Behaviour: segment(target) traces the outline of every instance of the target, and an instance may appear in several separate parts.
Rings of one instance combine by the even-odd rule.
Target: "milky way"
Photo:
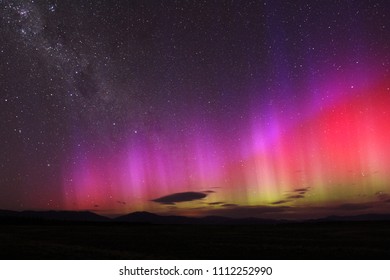
[[[384,1],[145,1],[0,1],[1,28],[0,33],[1,128],[0,137],[0,209],[40,209],[90,210],[109,215],[145,210],[163,214],[247,216],[296,218],[322,216],[331,214],[388,213],[390,209],[390,82],[389,74],[390,5]]]

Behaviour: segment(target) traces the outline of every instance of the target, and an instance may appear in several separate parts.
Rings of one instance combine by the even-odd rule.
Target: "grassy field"
[[[343,222],[337,223],[262,225],[231,226],[223,225],[214,226],[208,225],[139,225],[108,223],[96,223],[84,224],[78,223],[16,224],[0,225],[0,259],[7,259],[390,259],[390,222]]]

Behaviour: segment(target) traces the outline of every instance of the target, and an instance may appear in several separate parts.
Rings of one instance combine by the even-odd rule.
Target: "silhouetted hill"
[[[113,220],[120,222],[140,223],[151,224],[194,224],[199,219],[187,217],[181,216],[163,216],[155,214],[148,212],[134,212],[116,218]]]
[[[109,221],[110,219],[106,217],[87,211],[31,211],[24,211],[20,213],[25,217],[38,218],[54,220],[80,221],[92,221],[96,222],[101,221]]]
[[[197,218],[192,217],[176,216],[164,216],[151,213],[147,212],[135,212],[122,216],[118,217],[113,220],[120,222],[140,223],[147,224],[188,224],[195,225],[199,224],[211,225],[224,224],[228,225],[251,224],[268,224],[283,223],[286,221],[280,220],[273,220],[267,219],[251,218],[237,219],[219,216],[209,216]]]
[[[0,217],[5,216],[11,217],[13,216],[17,216],[20,212],[13,211],[9,210],[4,210],[0,209]]]
[[[347,216],[337,216],[335,215],[323,218],[308,221],[311,222],[337,222],[358,221],[390,221],[390,215],[388,214],[361,214],[363,215]]]
[[[148,221],[150,222],[154,222],[159,220],[160,216],[149,212],[133,212],[113,219],[113,220],[123,222],[140,222],[140,223]]]
[[[110,221],[110,219],[106,217],[87,211],[23,211],[21,212],[5,210],[0,210],[0,218],[4,220],[5,219],[9,220],[12,219],[24,220],[28,219],[41,220],[64,221],[86,221],[97,222]]]
[[[180,225],[188,224],[189,225],[259,225],[274,224],[297,223],[316,223],[339,222],[347,222],[386,221],[390,221],[390,214],[368,214],[352,216],[330,216],[324,218],[298,221],[288,220],[281,220],[263,219],[251,217],[245,218],[233,218],[218,216],[194,217],[177,216],[173,215],[167,216],[160,215],[148,212],[135,212],[131,213],[111,219],[88,211],[20,211],[0,210],[0,221],[15,221],[19,222],[28,221],[60,221],[89,222],[114,222],[142,224]]]

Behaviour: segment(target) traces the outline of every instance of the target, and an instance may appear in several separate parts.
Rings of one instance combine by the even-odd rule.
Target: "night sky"
[[[220,215],[236,217],[251,216],[269,218],[307,218],[331,215],[353,215],[367,213],[390,213],[390,5],[388,1],[136,1],[0,1],[0,208],[16,210],[90,210],[105,216],[138,211],[195,216]]]

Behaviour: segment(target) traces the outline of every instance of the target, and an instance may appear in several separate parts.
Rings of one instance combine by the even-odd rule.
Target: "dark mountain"
[[[323,218],[313,220],[309,220],[309,222],[334,222],[361,221],[390,221],[390,215],[388,214],[361,214],[363,215],[347,216],[337,216],[335,215]]]
[[[89,222],[117,222],[141,224],[162,224],[183,225],[187,224],[196,225],[250,225],[298,223],[314,223],[343,222],[390,221],[390,214],[368,214],[352,216],[330,216],[324,218],[298,221],[263,219],[250,217],[246,218],[233,218],[218,216],[209,216],[197,218],[193,217],[177,216],[172,215],[168,216],[159,215],[148,212],[135,212],[131,213],[111,219],[88,211],[24,211],[20,212],[0,209],[0,221],[15,221],[20,222],[27,221],[31,222],[38,221],[49,221]]]
[[[9,210],[4,210],[0,209],[0,217],[6,216],[9,217],[13,217],[19,215],[20,212],[13,211]]]
[[[21,212],[4,210],[0,210],[0,217],[2,220],[6,219],[8,220],[12,218],[20,220],[21,219],[47,220],[60,221],[86,221],[97,222],[110,221],[110,219],[106,217],[87,211],[23,211]]]
[[[181,216],[162,216],[155,214],[147,212],[135,212],[115,218],[114,220],[120,222],[140,223],[151,224],[192,224],[196,223],[198,219],[197,218],[193,218]]]
[[[194,225],[198,224],[219,225],[224,224],[229,225],[252,224],[267,224],[284,223],[285,221],[261,219],[257,218],[251,218],[237,219],[225,217],[217,216],[209,216],[198,218],[179,216],[163,216],[154,214],[147,212],[134,212],[126,215],[115,218],[114,220],[120,222],[140,223],[149,224],[190,224]]]
[[[103,221],[109,221],[110,219],[106,217],[87,211],[24,211],[20,213],[24,217],[44,219],[51,220],[77,221],[92,221],[96,222]]]

